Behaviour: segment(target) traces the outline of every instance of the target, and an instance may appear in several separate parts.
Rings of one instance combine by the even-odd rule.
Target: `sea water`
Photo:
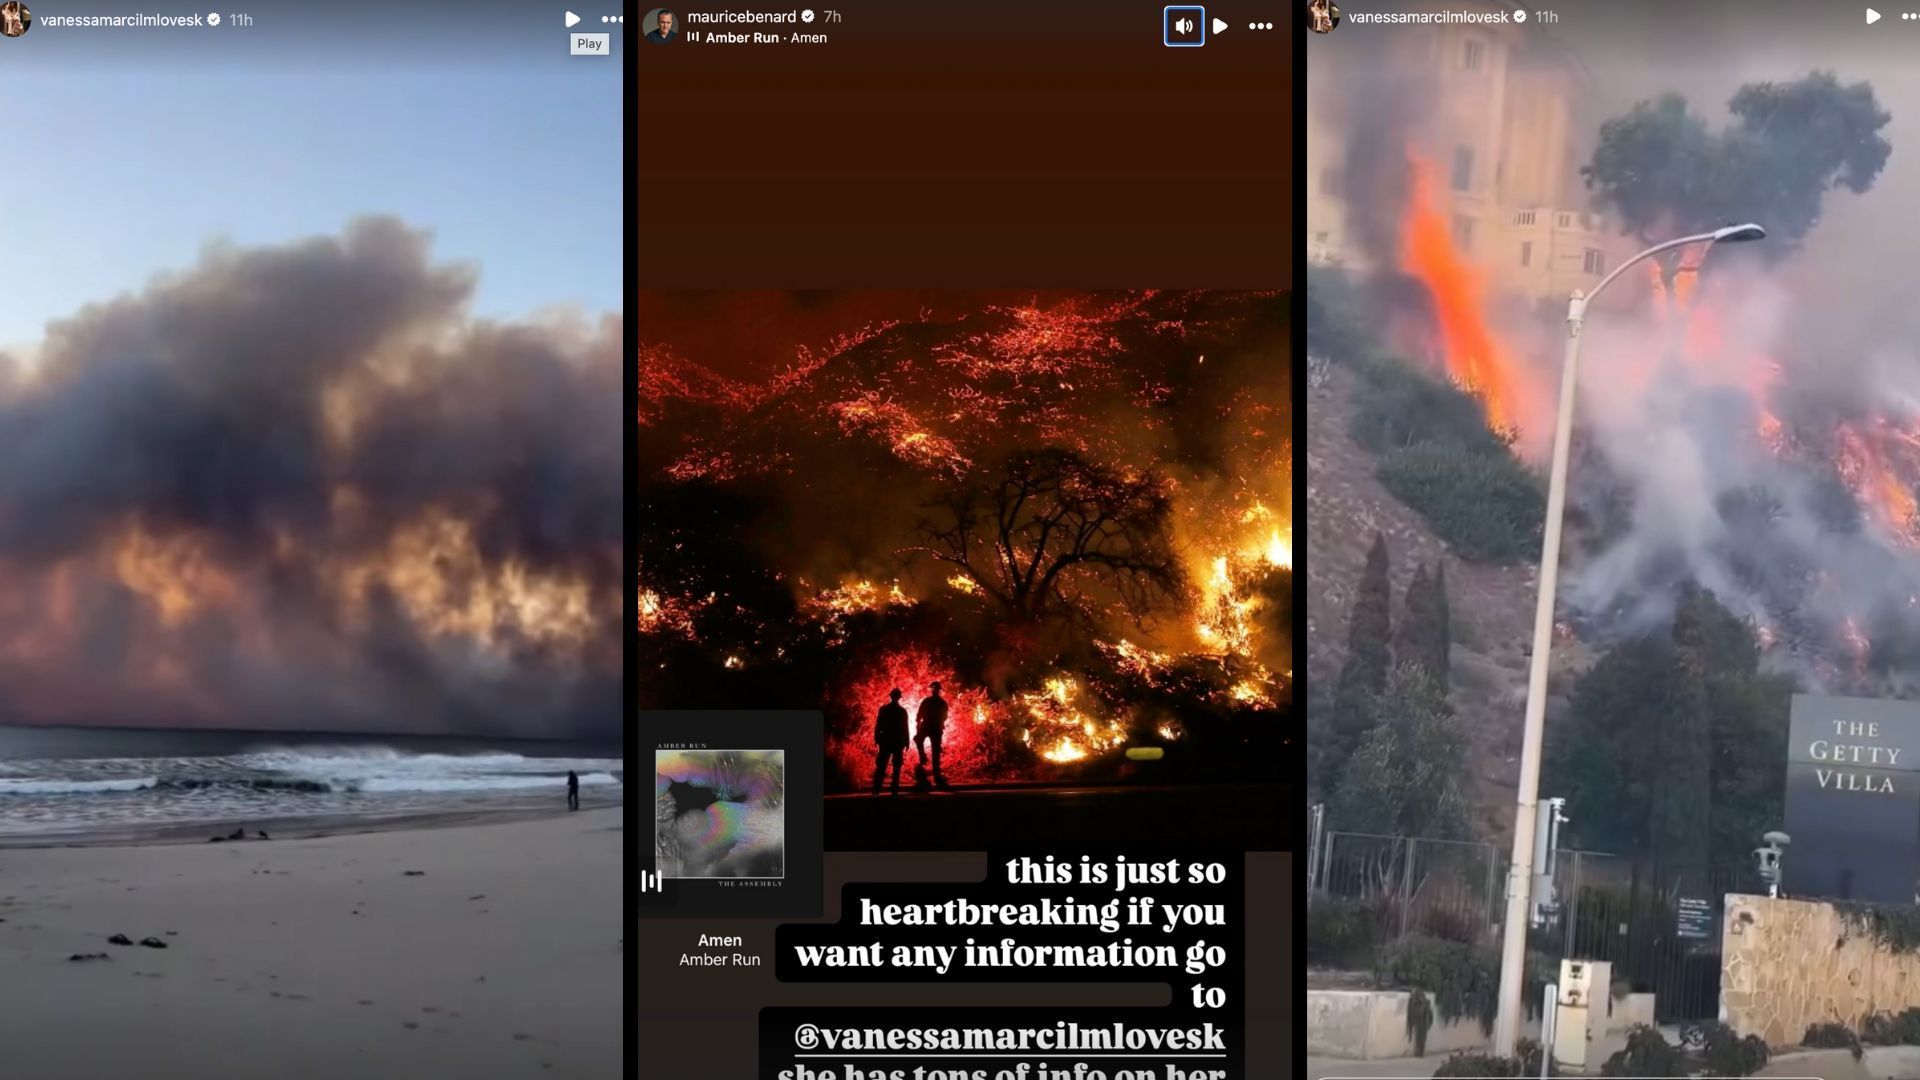
[[[268,822],[382,820],[420,816],[565,807],[567,772],[579,774],[583,806],[620,802],[624,769],[619,744],[449,737],[305,734],[191,730],[0,727],[0,839],[135,835],[205,825],[253,826]]]

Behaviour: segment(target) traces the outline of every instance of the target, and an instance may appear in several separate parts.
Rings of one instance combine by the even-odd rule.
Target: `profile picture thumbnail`
[[[1327,34],[1338,25],[1341,19],[1340,8],[1331,0],[1309,0],[1307,7],[1307,26],[1313,33]]]
[[[679,34],[678,18],[672,10],[664,8],[657,8],[647,13],[641,24],[645,32],[645,39],[652,43],[663,44],[676,39]]]
[[[27,5],[19,0],[7,0],[0,4],[0,35],[11,38],[23,36],[30,28],[32,23],[32,15]]]
[[[783,750],[661,750],[655,754],[656,789],[655,848],[656,865],[662,878],[742,878],[775,879],[785,877],[785,755]]]

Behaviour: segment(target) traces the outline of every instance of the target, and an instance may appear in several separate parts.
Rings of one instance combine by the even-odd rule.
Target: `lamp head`
[[[1729,225],[1716,230],[1711,234],[1713,243],[1750,241],[1764,239],[1767,235],[1764,228],[1753,222],[1739,225]]]

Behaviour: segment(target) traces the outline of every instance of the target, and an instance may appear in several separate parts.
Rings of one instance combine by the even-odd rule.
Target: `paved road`
[[[830,850],[977,850],[995,846],[1095,840],[1115,844],[1216,844],[1253,850],[1293,850],[1301,837],[1298,801],[1290,784],[1227,784],[955,788],[948,792],[829,796],[825,801],[826,847]]]

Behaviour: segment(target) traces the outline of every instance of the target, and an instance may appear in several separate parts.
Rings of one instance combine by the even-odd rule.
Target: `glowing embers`
[[[1254,636],[1252,617],[1259,604],[1258,598],[1242,596],[1229,569],[1229,557],[1215,558],[1202,591],[1203,597],[1196,623],[1196,633],[1203,644],[1220,652],[1244,656],[1250,652]]]
[[[1291,568],[1291,536],[1276,528],[1272,533],[1266,546],[1265,557],[1270,565],[1281,568]]]
[[[884,398],[876,391],[869,391],[856,399],[834,403],[829,406],[843,432],[850,436],[871,435],[885,442],[895,456],[912,465],[938,472],[963,473],[971,464],[953,441],[933,432],[903,405]]]
[[[1159,687],[1176,659],[1165,653],[1144,648],[1123,639],[1116,643],[1101,641],[1096,644],[1118,671],[1139,679],[1150,687]]]
[[[1117,718],[1102,718],[1095,715],[1080,683],[1070,675],[1057,674],[1047,678],[1041,689],[1016,695],[1015,704],[1026,725],[1022,740],[1030,746],[1039,747],[1039,756],[1050,763],[1063,764],[1079,761],[1094,753],[1102,753],[1125,745],[1127,726]]]
[[[846,643],[848,636],[847,619],[864,614],[880,614],[912,607],[917,602],[907,595],[898,580],[885,584],[862,578],[850,578],[833,588],[815,591],[803,580],[799,583],[802,593],[798,603],[802,614],[820,625],[828,643],[837,646]]]
[[[1484,286],[1479,272],[1455,245],[1452,220],[1440,201],[1429,162],[1409,150],[1410,188],[1402,239],[1402,268],[1425,285],[1431,299],[1446,371],[1451,379],[1482,402],[1490,429],[1497,431],[1513,430],[1519,420],[1515,395],[1518,376],[1508,349],[1497,338],[1486,320]]]
[[[1241,524],[1254,526],[1253,540],[1250,548],[1242,553],[1249,557],[1264,560],[1270,567],[1291,569],[1292,539],[1291,529],[1278,523],[1279,516],[1257,499],[1240,517]],[[1274,522],[1263,537],[1258,527]]]
[[[1866,422],[1843,424],[1835,431],[1836,468],[1872,518],[1904,546],[1920,546],[1920,522],[1915,521],[1916,501],[1912,477],[1920,474],[1920,460],[1912,433],[1901,428],[1896,422],[1880,417]]]
[[[1271,575],[1279,575],[1284,568],[1258,554],[1216,557],[1204,585],[1195,630],[1204,654],[1218,662],[1220,672],[1233,681],[1223,695],[1228,703],[1242,708],[1269,709],[1277,704],[1281,680],[1262,662],[1261,621],[1258,617],[1266,602],[1261,594]]]
[[[701,609],[711,604],[716,597],[709,595],[694,602],[665,594],[648,587],[643,579],[639,592],[638,629],[645,634],[670,634],[691,641],[696,637],[695,620]]]
[[[967,349],[954,355],[963,357],[974,374],[1001,372],[1023,379],[1070,377],[1077,369],[1097,362],[1117,352],[1121,346],[1110,325],[1123,308],[1089,311],[1077,304],[1063,304],[1045,309],[1033,306],[1001,309],[1011,322],[1004,328],[969,339]]]
[[[819,591],[802,601],[803,610],[823,619],[866,611],[877,611],[892,607],[905,607],[915,603],[906,594],[897,580],[885,585],[866,579],[849,579],[836,587]]]

